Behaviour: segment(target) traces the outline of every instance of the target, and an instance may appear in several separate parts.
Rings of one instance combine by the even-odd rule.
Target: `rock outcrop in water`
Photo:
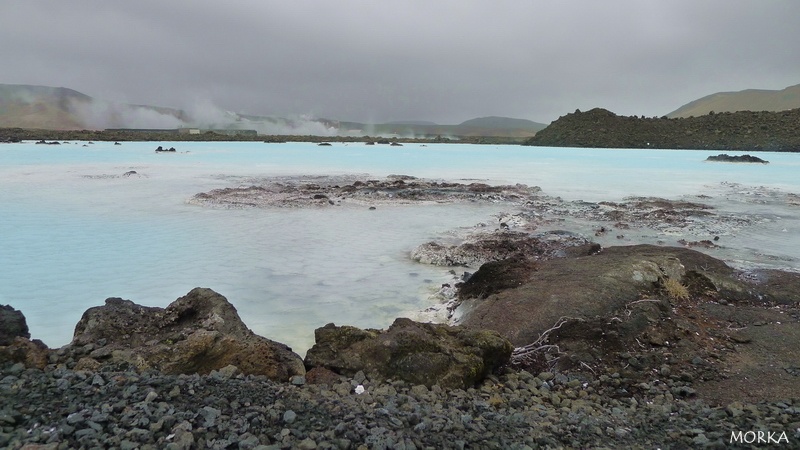
[[[254,334],[240,319],[236,310],[223,296],[209,289],[197,287],[165,308],[139,306],[131,301],[117,298],[106,299],[106,305],[88,309],[77,324],[72,344],[58,351],[79,359],[78,366],[91,369],[103,366],[154,369],[167,374],[180,374],[207,373],[232,365],[244,374],[265,375],[274,380],[285,381],[294,375],[303,375],[305,371],[301,358],[285,345]]]
[[[315,331],[315,345],[307,352],[305,363],[308,368],[323,367],[341,375],[352,376],[359,372],[374,380],[395,379],[430,387],[436,384],[444,388],[466,389],[473,386],[508,361],[512,350],[512,344],[496,332],[437,324],[418,323],[407,319],[398,319],[386,330],[364,330],[349,326],[337,326],[329,324]]]
[[[769,162],[763,159],[747,154],[739,156],[733,156],[726,154],[720,154],[715,156],[709,156],[705,161],[720,162],[749,163],[757,163],[766,164]]]
[[[462,266],[477,267],[487,262],[498,261],[523,255],[528,258],[547,259],[558,257],[586,255],[599,250],[599,246],[580,236],[563,233],[542,233],[538,235],[502,229],[498,231],[472,234],[463,242],[457,245],[445,245],[435,242],[429,242],[416,247],[411,253],[411,258],[422,263],[445,266]]]
[[[359,205],[428,203],[483,202],[523,202],[534,197],[542,190],[538,187],[530,187],[522,184],[497,186],[474,182],[467,184],[420,179],[405,175],[391,175],[382,180],[368,179],[354,179],[350,177],[273,177],[260,180],[250,186],[217,189],[193,196],[188,202],[197,205],[233,208],[273,207],[321,207],[340,206],[350,204]]]
[[[732,113],[711,114],[703,116],[678,119],[619,116],[601,107],[585,112],[578,111],[562,116],[524,143],[528,145],[562,147],[626,148],[693,149],[743,150],[748,151],[800,151],[800,129],[797,125],[800,120],[800,109],[777,112],[759,112],[743,111]]]

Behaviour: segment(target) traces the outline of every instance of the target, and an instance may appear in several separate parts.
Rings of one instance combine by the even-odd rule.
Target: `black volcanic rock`
[[[17,337],[31,338],[28,328],[24,315],[19,311],[8,305],[0,305],[0,346],[8,345]]]
[[[119,298],[107,298],[105,305],[88,309],[76,326],[73,341],[66,349],[66,353],[78,353],[88,345],[96,347],[81,363],[87,367],[134,367],[141,370],[154,369],[167,374],[204,374],[232,365],[244,374],[264,375],[276,381],[287,381],[291,376],[305,374],[301,358],[285,345],[254,334],[241,320],[234,306],[223,296],[210,289],[196,288],[164,308],[142,306]]]
[[[596,108],[586,112],[576,111],[561,117],[526,141],[525,145],[560,147],[621,148],[698,149],[743,150],[750,151],[800,151],[800,109],[777,112],[760,112],[744,111],[733,113],[710,114],[703,116],[678,119],[619,116],[605,109]]]
[[[760,158],[747,154],[739,156],[733,156],[726,154],[720,154],[715,156],[709,156],[705,161],[720,162],[750,163],[758,163],[767,164],[770,162]]]

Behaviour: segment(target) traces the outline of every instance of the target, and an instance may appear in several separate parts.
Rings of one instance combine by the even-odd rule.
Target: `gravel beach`
[[[585,448],[750,448],[747,438],[770,437],[786,449],[800,446],[800,398],[757,404],[733,403],[715,408],[693,398],[691,384],[675,376],[640,384],[616,374],[603,375],[591,382],[545,371],[535,376],[524,371],[491,376],[476,388],[445,390],[400,382],[371,383],[363,374],[328,385],[310,385],[301,376],[288,383],[277,383],[260,376],[246,376],[225,369],[205,375],[168,376],[155,373],[73,371],[65,368],[27,369],[18,363],[0,369],[0,445],[4,448],[65,449],[69,448],[166,449],[214,448],[219,449],[340,449],[359,448],[382,449],[469,448],[478,449]],[[734,438],[741,432],[741,446]]]

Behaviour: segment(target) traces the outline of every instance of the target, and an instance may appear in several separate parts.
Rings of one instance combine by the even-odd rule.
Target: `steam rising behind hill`
[[[14,127],[59,130],[99,130],[111,128],[162,129],[188,128],[240,130],[256,130],[259,134],[270,135],[356,136],[447,137],[500,136],[504,137],[525,138],[533,136],[546,125],[525,120],[497,117],[489,117],[470,120],[458,125],[440,125],[430,122],[409,121],[378,124],[339,121],[300,115],[281,117],[240,114],[222,109],[206,101],[198,101],[186,109],[179,109],[142,105],[137,105],[99,100],[71,89],[40,86],[0,84],[0,128],[10,128]]]

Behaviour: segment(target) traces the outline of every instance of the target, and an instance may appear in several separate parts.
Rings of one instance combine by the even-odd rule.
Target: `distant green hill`
[[[780,90],[767,90],[751,89],[735,92],[720,92],[703,97],[687,104],[668,114],[668,118],[679,118],[703,116],[712,111],[716,113],[725,112],[750,111],[782,111],[800,108],[800,84]]]

